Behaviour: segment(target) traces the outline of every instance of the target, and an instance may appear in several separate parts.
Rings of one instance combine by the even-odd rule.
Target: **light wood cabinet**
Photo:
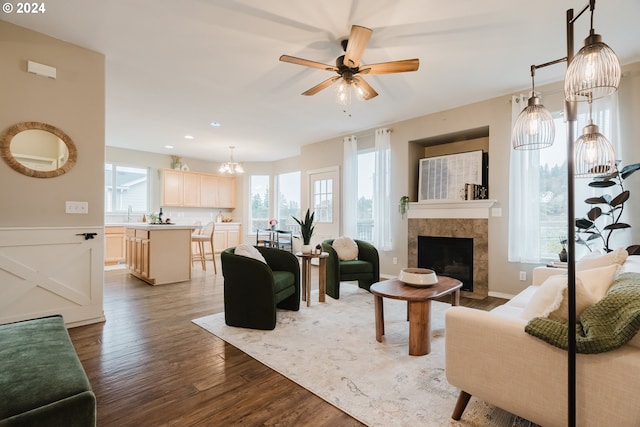
[[[235,178],[227,176],[218,177],[217,193],[218,195],[218,206],[215,206],[221,208],[235,208],[236,204]]]
[[[217,207],[218,201],[218,187],[219,177],[214,175],[206,175],[204,174],[200,176],[200,189],[201,205],[208,207]]]
[[[105,226],[105,246],[104,265],[113,265],[125,261],[125,254],[126,250],[125,239],[125,228],[121,226]]]
[[[163,171],[162,176],[162,206],[182,206],[183,202],[184,180],[182,171],[168,169]]]
[[[149,232],[145,230],[139,230],[130,228],[126,228],[126,260],[127,266],[131,274],[143,279],[148,279],[150,270],[149,265],[149,253],[150,247],[149,236]]]
[[[213,237],[215,253],[219,253],[227,248],[236,246],[241,243],[241,225],[237,223],[216,223]]]
[[[164,169],[161,174],[162,196],[162,206],[172,206],[233,209],[236,204],[235,177],[221,176],[197,172],[183,171],[168,169]]]
[[[149,229],[139,228],[126,228],[126,260],[129,273],[153,285],[185,281],[191,279],[191,228],[176,226],[155,226],[160,228],[154,228]]]
[[[201,207],[201,175],[196,173],[184,173],[183,178],[183,206],[188,207]]]

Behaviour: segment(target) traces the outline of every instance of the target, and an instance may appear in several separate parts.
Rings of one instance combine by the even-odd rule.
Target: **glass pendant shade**
[[[596,34],[591,29],[591,34],[585,41],[585,45],[576,55],[568,66],[564,84],[565,98],[569,102],[593,100],[607,96],[615,92],[619,85],[621,77],[621,71],[619,59],[611,48],[603,42],[600,35]]]
[[[350,99],[349,84],[343,79],[341,79],[336,89],[336,103],[340,105],[346,106],[350,104]]]
[[[590,122],[584,129],[583,134],[575,142],[574,152],[575,160],[575,176],[583,178],[605,176],[615,171],[615,154],[612,146],[606,137],[599,132],[598,126]]]
[[[528,105],[522,111],[517,118],[512,133],[512,145],[514,149],[527,150],[541,149],[551,146],[555,138],[555,128],[553,118],[548,110],[540,103],[540,99],[534,95],[528,101]]]

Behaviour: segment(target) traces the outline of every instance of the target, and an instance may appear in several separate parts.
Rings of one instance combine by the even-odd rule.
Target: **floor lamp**
[[[593,14],[595,7],[595,0],[590,0],[589,4],[582,9],[575,17],[573,9],[566,10],[566,35],[567,57],[538,65],[531,65],[531,73],[533,90],[527,106],[520,114],[516,120],[512,134],[512,142],[514,149],[538,149],[550,146],[554,140],[553,118],[536,96],[534,78],[536,69],[563,62],[568,63],[564,83],[565,98],[564,119],[566,123],[568,216],[567,239],[568,261],[567,269],[568,303],[568,343],[567,347],[568,359],[568,426],[576,427],[576,306],[575,283],[575,198],[574,181],[576,165],[577,163],[580,176],[603,176],[612,172],[615,167],[614,154],[609,142],[599,132],[597,127],[590,122],[585,128],[578,144],[586,145],[587,149],[574,150],[574,146],[577,115],[577,101],[592,101],[614,93],[618,87],[621,74],[619,60],[613,52],[593,30]],[[585,40],[585,46],[574,56],[573,24],[588,10],[591,16],[591,27],[589,36]],[[574,159],[576,153],[580,156]]]

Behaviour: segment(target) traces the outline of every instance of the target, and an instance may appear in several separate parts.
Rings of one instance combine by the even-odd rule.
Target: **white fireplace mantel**
[[[498,201],[490,199],[483,199],[481,200],[433,200],[409,203],[407,213],[408,219],[442,218],[451,219],[471,218],[475,219],[484,218],[488,219],[490,215],[490,208]]]

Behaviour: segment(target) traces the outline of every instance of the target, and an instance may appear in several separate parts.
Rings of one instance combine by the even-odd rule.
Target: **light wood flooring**
[[[151,286],[127,274],[126,270],[105,271],[104,306],[106,322],[73,328],[69,332],[97,398],[98,426],[362,426],[359,422],[305,389],[192,323],[192,319],[223,311],[223,279],[218,258],[218,275],[214,275],[211,262],[204,273],[198,266],[194,268],[191,281],[175,284]],[[493,298],[481,301],[462,298],[461,304],[483,309],[489,309],[505,301]],[[317,267],[313,267],[313,283],[317,288]]]

